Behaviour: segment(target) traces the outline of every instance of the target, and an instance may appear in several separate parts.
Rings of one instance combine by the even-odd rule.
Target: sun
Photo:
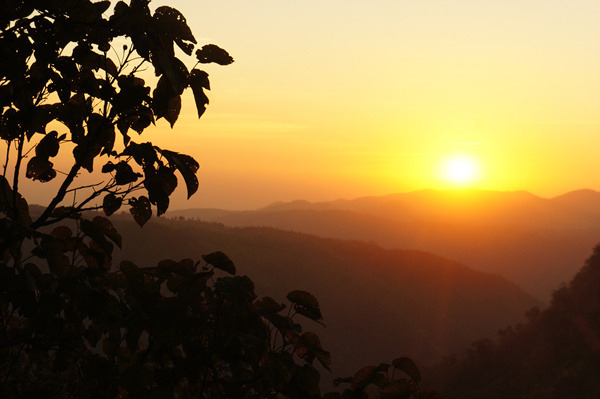
[[[443,161],[441,171],[441,176],[444,181],[456,186],[467,186],[471,185],[479,179],[480,175],[480,165],[475,158],[464,155],[456,155],[447,158]]]

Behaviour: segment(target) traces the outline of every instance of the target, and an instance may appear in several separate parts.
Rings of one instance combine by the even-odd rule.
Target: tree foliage
[[[197,163],[191,156],[159,148],[147,142],[135,142],[130,134],[142,134],[146,128],[163,118],[173,127],[181,111],[181,95],[188,88],[192,88],[199,116],[203,114],[209,99],[204,92],[210,88],[208,73],[195,67],[201,63],[229,64],[234,61],[225,50],[211,44],[197,50],[196,65],[189,70],[183,60],[191,57],[196,41],[182,14],[174,8],[162,6],[151,12],[147,0],[120,1],[112,6],[110,1],[70,0],[66,1],[4,1],[0,6],[0,99],[0,137],[7,145],[3,174],[13,192],[19,192],[19,178],[24,167],[26,178],[41,182],[50,182],[59,176],[65,178],[45,210],[29,227],[36,229],[89,208],[97,208],[96,199],[100,198],[106,215],[116,212],[126,200],[136,221],[142,226],[150,217],[153,206],[159,216],[168,209],[170,196],[178,185],[178,173],[183,178],[189,197],[198,190]],[[76,187],[75,182],[83,172],[92,172],[100,162],[105,182],[89,187]],[[52,160],[60,153],[64,158],[69,148],[72,152],[72,165],[68,171],[57,171]],[[5,195],[5,210],[12,219],[20,218],[16,195]],[[57,217],[56,208],[73,192],[79,193],[78,198]],[[154,76],[141,74],[146,69],[153,70]],[[141,189],[148,195],[132,195]]]
[[[278,392],[292,398],[319,397],[319,372],[312,364],[315,359],[327,369],[330,363],[329,354],[323,350],[315,333],[302,332],[302,327],[288,311],[289,307],[268,297],[257,300],[252,281],[247,276],[237,276],[231,268],[233,264],[223,253],[207,254],[204,262],[163,260],[157,266],[142,268],[128,261],[122,262],[115,271],[106,270],[111,266],[101,256],[81,259],[84,266],[71,265],[70,258],[85,235],[74,236],[68,227],[60,227],[44,237],[36,255],[47,260],[50,271],[44,272],[32,262],[17,268],[2,267],[2,295],[3,315],[0,374],[3,397],[165,398],[274,397]],[[107,219],[97,216],[87,228],[99,248],[120,239]]]
[[[600,366],[600,262],[600,246],[597,246],[585,265],[569,284],[565,285],[554,292],[550,306],[544,310],[533,308],[527,312],[527,322],[500,331],[497,342],[486,339],[478,341],[462,354],[447,357],[439,364],[427,372],[445,398],[489,398],[493,399],[510,398],[552,399],[571,397],[590,399],[600,397],[600,381],[597,377]]]
[[[199,117],[207,106],[208,74],[195,66],[208,63],[229,64],[234,61],[226,51],[211,43],[196,50],[196,65],[188,69],[183,58],[192,57],[196,41],[181,12],[165,5],[152,11],[147,0],[124,2],[78,0],[8,1],[0,3],[0,137],[7,146],[0,186],[0,396],[10,398],[113,398],[274,397],[279,393],[292,397],[319,397],[319,373],[312,364],[316,360],[327,369],[331,360],[314,333],[304,331],[296,318],[322,319],[317,300],[307,293],[295,290],[289,306],[268,298],[257,300],[251,279],[237,275],[233,262],[221,251],[202,256],[202,260],[164,260],[147,268],[125,261],[116,266],[112,262],[113,248],[122,246],[122,238],[108,218],[99,215],[87,220],[85,211],[101,208],[108,217],[127,204],[135,221],[142,226],[155,214],[164,214],[181,175],[189,197],[198,190],[197,163],[193,157],[132,139],[163,117],[173,127],[180,113],[182,92],[191,87]],[[22,177],[44,184],[60,177],[61,183],[42,213],[32,214],[19,186]],[[99,169],[105,181],[87,186],[77,184],[79,176]],[[71,151],[72,165],[68,171],[56,170],[53,159],[59,155],[68,159],[66,152]],[[154,72],[154,77],[143,75],[146,68]]]
[[[380,399],[407,399],[411,398],[422,399],[440,399],[440,397],[436,392],[421,390],[421,377],[419,369],[413,361],[406,357],[400,357],[393,360],[391,364],[387,363],[382,363],[377,366],[366,366],[357,371],[353,376],[334,380],[334,385],[349,384],[351,385],[342,392],[331,392],[325,395],[325,399],[366,399],[370,397],[376,397]]]
[[[200,188],[196,176],[199,165],[193,157],[132,139],[163,117],[172,128],[180,115],[182,93],[191,87],[199,117],[203,115],[209,101],[205,91],[211,89],[207,72],[197,68],[198,64],[230,65],[234,59],[217,45],[208,44],[194,50],[197,42],[180,11],[164,5],[151,11],[148,0],[112,1],[68,0],[7,0],[0,4],[0,137],[6,149],[0,184],[0,398],[280,398],[320,398],[320,374],[315,365],[330,370],[331,359],[315,333],[304,330],[299,320],[310,320],[322,324],[323,317],[316,297],[298,289],[287,294],[288,305],[267,296],[258,300],[250,277],[237,275],[235,264],[222,251],[203,255],[201,260],[165,260],[141,267],[127,260],[113,265],[113,248],[122,246],[122,237],[108,218],[85,211],[102,210],[109,217],[127,204],[134,221],[142,227],[154,215],[164,214],[181,176],[189,198]],[[20,187],[22,176],[39,184],[62,179],[41,213],[32,213]],[[392,365],[409,376],[401,395],[415,395],[420,381],[416,367],[407,358]],[[361,370],[353,380],[352,392],[358,392],[373,381]],[[99,170],[104,180],[94,184],[79,184],[80,176]],[[72,160],[68,171],[55,168],[56,156]],[[401,382],[391,379],[381,397],[402,397],[388,394]],[[188,69],[184,60],[195,57],[195,65]],[[148,69],[155,77],[143,73]]]

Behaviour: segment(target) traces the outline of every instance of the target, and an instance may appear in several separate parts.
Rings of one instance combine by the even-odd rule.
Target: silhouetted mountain
[[[426,378],[430,386],[440,391],[445,399],[501,399],[510,398],[555,399],[563,398],[596,399],[600,396],[600,315],[600,245],[580,271],[569,284],[560,288],[554,293],[550,307],[542,312],[536,309],[529,310],[527,322],[501,332],[497,343],[486,340],[476,342],[462,355],[449,357],[435,367],[428,370]]]
[[[135,261],[140,266],[154,266],[158,260],[171,257],[199,259],[201,255],[218,250],[225,252],[233,259],[240,273],[249,275],[256,283],[258,293],[281,300],[292,289],[302,289],[313,293],[320,301],[326,328],[315,325],[314,329],[322,337],[323,345],[332,352],[334,375],[350,374],[363,365],[381,361],[395,355],[410,355],[422,363],[430,363],[443,355],[463,348],[474,339],[494,335],[498,329],[519,320],[525,310],[539,303],[511,282],[499,276],[475,271],[455,262],[430,254],[418,251],[384,249],[377,245],[361,242],[319,238],[315,236],[266,228],[229,228],[219,224],[185,220],[155,219],[141,229],[127,218],[117,217],[113,221],[123,236],[123,252],[118,256]]]
[[[504,275],[540,299],[548,301],[551,291],[561,282],[569,280],[577,271],[574,266],[582,263],[588,250],[600,240],[600,193],[589,190],[581,190],[550,199],[541,198],[526,192],[503,192],[472,190],[439,191],[425,190],[412,193],[315,203],[300,201],[273,204],[255,211],[223,211],[217,214],[214,210],[186,210],[169,212],[168,216],[180,216],[224,223],[229,226],[267,226],[303,232],[326,237],[372,241],[389,248],[416,249],[434,253],[462,262],[475,269]]]

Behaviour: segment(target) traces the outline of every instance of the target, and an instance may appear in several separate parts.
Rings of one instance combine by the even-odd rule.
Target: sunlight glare
[[[445,160],[442,167],[442,176],[445,181],[456,185],[465,186],[474,183],[479,177],[479,172],[480,168],[477,161],[467,156],[454,156]]]

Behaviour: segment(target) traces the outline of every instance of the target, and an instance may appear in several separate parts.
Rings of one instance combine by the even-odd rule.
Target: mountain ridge
[[[417,192],[376,197],[364,197],[353,200],[339,200],[314,204],[307,201],[287,203],[246,211],[207,211],[199,209],[168,212],[167,216],[192,218],[223,223],[228,226],[267,226],[308,233],[324,237],[372,241],[387,248],[414,249],[421,250],[459,261],[479,270],[503,275],[542,300],[548,300],[552,291],[563,281],[568,281],[577,271],[573,265],[582,264],[589,249],[600,241],[600,193],[592,190],[577,190],[552,198],[542,198],[523,191],[508,192],[478,191],[448,191],[422,190]]]
[[[268,295],[280,301],[292,289],[308,290],[319,299],[327,328],[309,326],[322,337],[323,344],[339,362],[334,371],[338,376],[351,373],[368,362],[382,361],[393,353],[409,355],[423,363],[429,363],[452,351],[461,349],[474,339],[492,335],[500,328],[519,321],[526,310],[540,303],[504,277],[479,272],[457,262],[420,251],[385,249],[375,244],[349,240],[329,239],[307,234],[262,227],[227,227],[220,224],[186,220],[157,219],[150,222],[142,229],[123,216],[112,218],[117,229],[123,236],[123,251],[115,256],[133,261],[140,266],[153,266],[161,259],[172,257],[199,259],[201,255],[219,250],[225,252],[234,262],[240,274],[248,274],[255,282],[259,296]]]

